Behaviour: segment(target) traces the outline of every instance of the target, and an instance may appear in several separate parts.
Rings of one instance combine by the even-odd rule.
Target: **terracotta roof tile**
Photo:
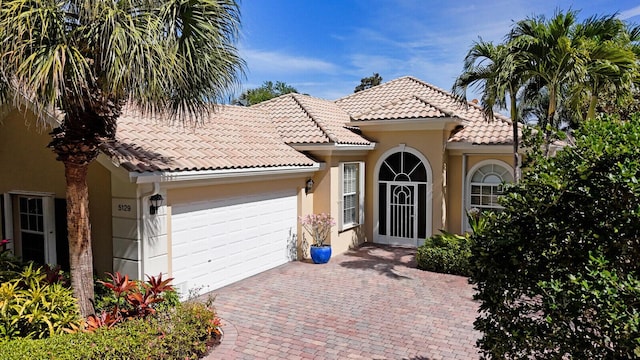
[[[140,172],[156,171],[210,170],[223,169],[286,166],[301,166],[314,165],[313,161],[284,143],[267,114],[259,109],[235,106],[218,106],[208,117],[196,125],[182,124],[169,124],[156,118],[143,117],[141,113],[134,109],[126,109],[118,121],[118,129],[116,141],[105,146],[101,149],[127,170]]]
[[[270,114],[282,138],[288,143],[327,143],[367,145],[371,142],[349,129],[346,125],[351,120],[348,114],[333,102],[305,95],[292,93],[284,95],[268,101],[254,105],[253,107],[262,109]]]
[[[336,100],[336,104],[350,114],[353,122],[379,120],[410,119],[423,119],[449,117],[458,118],[463,121],[464,128],[450,138],[448,142],[466,142],[476,144],[511,144],[513,140],[512,136],[510,119],[500,114],[496,114],[493,121],[486,121],[482,108],[473,103],[461,104],[452,94],[437,87],[412,77],[406,76]]]

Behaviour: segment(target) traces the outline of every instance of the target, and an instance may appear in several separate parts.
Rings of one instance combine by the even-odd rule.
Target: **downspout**
[[[461,235],[466,231],[466,225],[465,227],[467,213],[466,210],[466,187],[467,165],[467,154],[463,152],[462,159],[462,192],[461,190],[462,198],[461,211],[462,215],[461,220]]]
[[[153,183],[153,187],[152,191],[145,193],[141,194],[139,198],[139,220],[138,224],[140,244],[139,245],[139,251],[141,258],[138,269],[139,275],[139,280],[144,280],[144,263],[145,259],[144,252],[144,245],[145,223],[146,208],[144,199],[149,197],[160,192],[160,183],[157,181]]]

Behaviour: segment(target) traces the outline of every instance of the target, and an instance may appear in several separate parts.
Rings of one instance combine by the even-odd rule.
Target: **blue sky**
[[[636,0],[547,1],[511,0],[467,1],[391,0],[241,0],[242,32],[239,44],[240,53],[247,63],[247,75],[243,83],[243,89],[259,87],[264,81],[283,81],[295,87],[300,92],[327,99],[334,99],[350,94],[362,78],[377,72],[387,81],[406,75],[411,75],[449,91],[455,79],[462,69],[463,59],[473,42],[480,37],[484,40],[500,42],[515,22],[530,16],[543,14],[549,17],[557,10],[580,9],[580,18],[598,15],[617,13],[628,22],[640,24],[640,3]]]

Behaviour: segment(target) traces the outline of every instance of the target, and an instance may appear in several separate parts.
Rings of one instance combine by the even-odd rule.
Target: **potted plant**
[[[319,264],[327,263],[331,256],[331,246],[324,243],[331,231],[331,227],[335,225],[335,221],[328,213],[323,213],[319,214],[310,214],[300,218],[300,222],[303,227],[310,235],[313,241],[310,247],[310,254],[314,263]]]

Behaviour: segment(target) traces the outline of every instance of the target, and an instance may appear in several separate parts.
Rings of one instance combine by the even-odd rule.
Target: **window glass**
[[[343,176],[342,182],[343,186],[342,191],[342,222],[343,226],[357,224],[359,221],[358,217],[359,209],[359,163],[345,163],[343,166],[342,176]]]
[[[470,188],[470,208],[477,208],[482,211],[500,209],[502,209],[498,202],[498,195],[500,195],[502,183],[513,181],[513,177],[508,169],[498,164],[488,164],[479,168],[472,174]]]

